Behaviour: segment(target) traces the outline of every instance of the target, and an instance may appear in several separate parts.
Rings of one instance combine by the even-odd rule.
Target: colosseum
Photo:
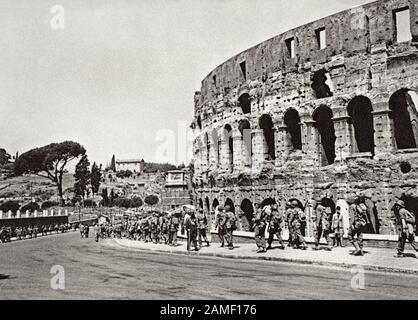
[[[409,209],[418,214],[418,94],[418,0],[380,0],[336,14],[296,28],[277,36],[236,55],[216,68],[202,81],[201,90],[195,93],[194,119],[192,126],[195,132],[194,149],[194,179],[196,203],[207,212],[212,212],[218,204],[229,204],[239,217],[241,231],[250,231],[255,203],[277,203],[283,211],[287,201],[296,199],[309,215],[314,199],[320,198],[334,208],[338,205],[345,209],[347,197],[360,196],[369,208],[370,223],[367,234],[395,235],[392,209],[394,202],[403,197]],[[312,235],[312,227],[308,224],[307,233]]]

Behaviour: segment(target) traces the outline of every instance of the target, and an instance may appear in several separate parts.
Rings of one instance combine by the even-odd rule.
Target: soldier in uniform
[[[159,243],[159,232],[160,234],[159,227],[159,218],[157,212],[154,212],[150,222],[151,222],[151,230],[152,240],[155,244]]]
[[[304,212],[299,208],[299,204],[296,200],[292,202],[292,205],[293,213],[290,217],[290,222],[292,229],[293,233],[292,234],[293,248],[296,249],[302,248],[300,249],[306,250],[307,248],[306,242],[302,234],[302,226],[306,220],[306,217]]]
[[[221,247],[224,247],[225,243],[225,238],[226,232],[225,225],[226,219],[224,209],[222,206],[218,206],[218,212],[215,219],[215,230],[217,227],[218,231],[218,234],[219,240],[221,244]]]
[[[414,250],[418,252],[418,247],[415,241],[415,230],[416,222],[415,215],[406,209],[404,201],[400,200],[395,204],[393,209],[395,214],[396,222],[397,227],[399,235],[397,254],[395,257],[404,257],[404,252],[406,241],[409,241]]]
[[[200,209],[199,212],[196,217],[198,222],[198,241],[200,249],[202,246],[202,240],[203,242],[204,240],[209,248],[210,244],[207,237],[207,231],[208,223],[207,218],[202,209]]]
[[[168,244],[169,240],[168,227],[168,212],[164,213],[161,213],[160,216],[159,220],[160,228],[160,237],[164,242],[164,244]]]
[[[50,225],[48,230],[50,234],[52,234],[54,229],[54,227],[52,224]]]
[[[33,228],[30,226],[28,226],[27,231],[27,233],[30,239],[32,239],[33,235]]]
[[[38,232],[39,232],[38,227],[37,225],[34,225],[33,230],[33,234],[34,238],[37,238]]]
[[[261,208],[259,203],[255,203],[255,216],[253,220],[255,225],[254,232],[254,236],[257,247],[258,248],[257,253],[263,253],[267,251],[266,247],[265,230],[266,232],[267,222],[267,212]]]
[[[228,247],[230,250],[234,249],[233,242],[233,231],[236,230],[236,219],[235,215],[231,210],[230,206],[226,205],[228,206],[225,206],[225,232],[226,230],[225,238],[227,242]]]
[[[81,238],[84,238],[84,228],[85,228],[83,224],[80,224],[79,230],[80,232]]]
[[[363,247],[363,231],[367,224],[367,208],[364,204],[360,203],[359,198],[350,198],[346,201],[349,203],[349,210],[351,225],[349,231],[348,237],[350,242],[351,242],[355,249],[352,255],[359,256],[364,256]]]
[[[169,220],[169,244],[172,246],[177,246],[177,235],[181,222],[181,217],[180,219],[181,213],[179,212],[174,212],[171,216]]]
[[[333,242],[334,247],[338,247],[339,246],[344,247],[343,240],[344,233],[344,229],[343,218],[341,214],[341,209],[338,205],[338,207],[336,207],[336,212],[333,216],[332,221],[332,230],[334,234],[334,244]]]
[[[22,238],[22,229],[21,227],[17,227],[16,230],[16,236],[18,240],[21,240]]]
[[[199,250],[197,242],[198,226],[198,221],[194,211],[190,212],[190,216],[186,218],[185,223],[185,229],[188,235],[188,241],[187,250],[190,251],[192,243],[194,247],[195,252]]]
[[[326,239],[327,243],[327,251],[332,251],[331,236],[330,238],[331,230],[331,223],[330,223],[332,212],[330,207],[324,207],[318,200],[318,204],[315,210],[314,220],[315,230],[315,245],[314,250],[319,250],[319,246],[320,240],[322,236]]]
[[[84,229],[84,234],[85,238],[88,238],[89,236],[89,232],[90,228],[89,225],[86,225]]]
[[[150,221],[152,217],[150,216],[146,217],[144,217],[142,223],[143,232],[144,236],[144,241],[147,242],[152,242],[151,232],[150,227]]]
[[[285,221],[288,228],[289,234],[288,247],[292,247],[294,242],[292,237],[294,232],[293,229],[291,222],[292,218],[293,220],[294,211],[293,207],[291,203],[286,203],[286,206]]]
[[[97,223],[94,227],[95,241],[98,242],[99,242],[99,240],[101,232],[101,226]]]
[[[268,246],[267,250],[272,249],[272,244],[274,240],[274,238],[275,234],[279,242],[280,246],[279,248],[283,250],[285,249],[281,235],[285,222],[285,218],[283,214],[284,213],[279,212],[277,205],[273,205],[269,221],[269,233]]]

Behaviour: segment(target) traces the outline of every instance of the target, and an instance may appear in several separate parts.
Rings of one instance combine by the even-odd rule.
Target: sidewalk
[[[185,241],[179,241],[177,248],[161,244],[145,243],[141,241],[137,241],[125,239],[113,239],[114,242],[123,247],[133,249],[164,253],[216,257],[240,259],[275,261],[298,263],[314,265],[329,266],[349,268],[362,266],[365,270],[414,274],[418,274],[418,253],[417,255],[406,246],[408,257],[404,258],[394,258],[396,250],[383,248],[365,248],[366,254],[360,257],[349,255],[353,249],[350,245],[344,248],[337,248],[330,252],[323,250],[315,251],[310,248],[305,251],[288,248],[281,250],[273,245],[273,249],[264,254],[256,253],[256,245],[247,243],[238,243],[234,250],[219,247],[219,242],[212,243],[210,247],[205,246],[198,252],[193,251],[187,252]]]

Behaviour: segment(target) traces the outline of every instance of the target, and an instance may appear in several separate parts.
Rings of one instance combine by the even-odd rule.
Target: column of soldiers
[[[23,240],[28,239],[37,238],[40,233],[43,237],[49,234],[58,233],[63,233],[71,229],[71,225],[67,223],[68,224],[43,225],[39,227],[36,225],[24,227],[19,226],[14,228],[9,226],[8,227],[4,226],[0,228],[0,242],[4,243],[6,242],[10,242],[14,236],[17,240]]]
[[[277,239],[280,250],[286,250],[282,235],[286,228],[289,232],[288,247],[305,250],[308,248],[305,238],[305,231],[309,222],[312,227],[314,241],[312,250],[320,250],[321,238],[326,241],[325,251],[332,251],[334,247],[344,247],[344,229],[348,228],[348,239],[354,248],[350,254],[357,256],[364,256],[363,234],[367,226],[371,223],[367,207],[361,197],[347,198],[349,217],[349,225],[345,227],[340,207],[333,208],[329,205],[324,204],[321,199],[315,199],[315,204],[309,218],[298,201],[292,201],[286,204],[286,208],[283,213],[275,203],[261,208],[260,204],[256,203],[252,224],[258,253],[264,253],[272,248],[273,242]],[[199,250],[204,243],[208,246],[211,246],[207,237],[208,219],[202,210],[197,210],[192,206],[184,206],[183,211],[163,212],[156,211],[144,215],[136,221],[131,221],[124,227],[118,228],[127,232],[119,231],[117,226],[113,226],[113,234],[117,236],[125,236],[130,239],[141,240],[146,242],[161,243],[173,246],[177,246],[177,234],[180,229],[187,237],[187,250]],[[415,215],[407,210],[403,201],[398,201],[393,208],[399,233],[399,241],[397,257],[404,257],[405,242],[409,241],[414,249],[418,252],[418,246],[415,242]],[[233,233],[237,228],[237,219],[229,205],[216,207],[215,226],[219,238],[220,246],[233,250],[234,246]]]

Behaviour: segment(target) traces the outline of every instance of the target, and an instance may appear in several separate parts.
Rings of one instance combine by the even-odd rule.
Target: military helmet
[[[405,202],[402,200],[398,200],[395,205],[397,205],[402,208],[405,208]]]
[[[223,211],[224,209],[224,207],[222,206],[218,206],[218,211]]]
[[[346,201],[347,201],[348,204],[352,204],[355,203],[356,199],[354,196],[349,196],[351,197],[348,197]]]
[[[298,207],[299,206],[299,202],[295,200],[294,199],[291,203],[293,207]]]
[[[230,211],[231,207],[228,205],[225,206],[225,211]]]

